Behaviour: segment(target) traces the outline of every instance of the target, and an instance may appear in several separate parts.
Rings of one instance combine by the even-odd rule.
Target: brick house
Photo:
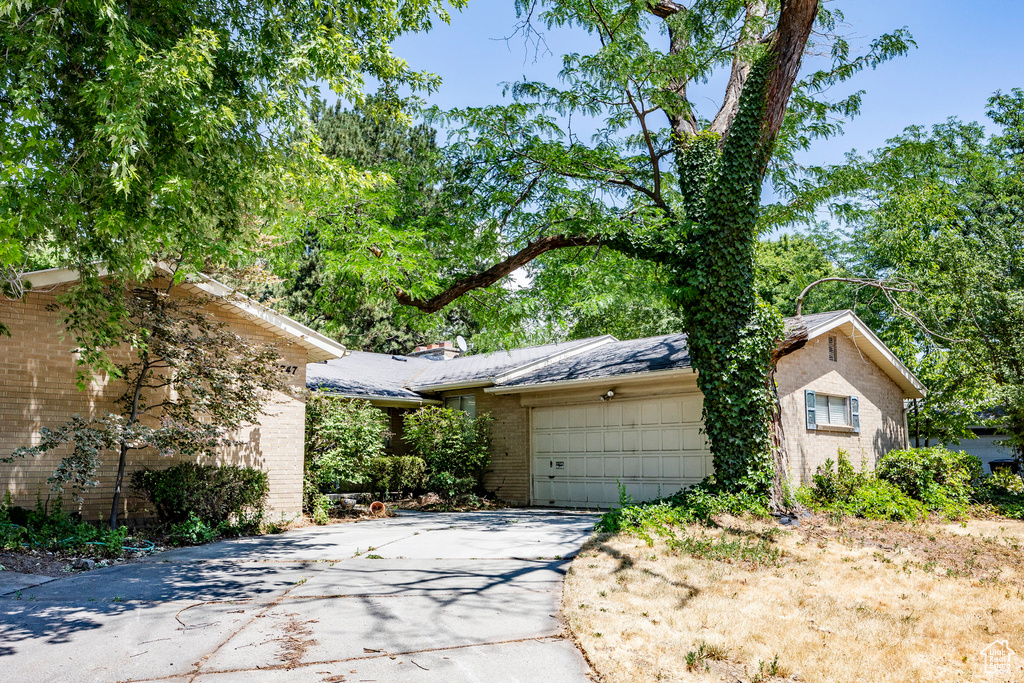
[[[400,436],[402,412],[420,405],[436,404],[493,416],[491,465],[483,483],[500,498],[512,503],[559,506],[605,506],[617,502],[619,481],[636,500],[656,498],[697,483],[714,470],[711,455],[702,430],[702,400],[683,334],[623,341],[607,336],[473,356],[460,356],[450,343],[421,348],[408,357],[356,352],[344,358],[308,366],[306,387],[347,398],[363,398],[392,414],[392,430]],[[788,330],[800,323],[806,327],[806,340],[779,361],[776,376],[792,480],[806,483],[817,467],[843,447],[855,464],[870,468],[887,451],[908,446],[904,399],[924,397],[925,387],[852,311],[836,311],[787,320]]]
[[[77,369],[73,340],[63,338],[60,310],[53,310],[57,296],[78,279],[74,270],[54,269],[29,273],[25,277],[34,287],[22,300],[0,300],[0,317],[9,328],[12,337],[0,339],[0,454],[7,456],[19,447],[37,444],[41,427],[58,427],[73,415],[98,416],[113,408],[112,401],[124,391],[120,381],[95,380],[82,392],[75,385]],[[268,472],[270,488],[268,507],[273,518],[291,518],[301,513],[304,442],[305,400],[300,396],[275,395],[260,423],[245,428],[233,437],[245,445],[222,450],[215,464],[233,464],[257,467]],[[207,298],[206,309],[236,333],[259,342],[277,345],[281,353],[280,367],[294,387],[300,389],[306,385],[306,364],[340,358],[347,351],[343,346],[207,277],[201,276],[175,287],[171,293]],[[16,505],[32,506],[38,493],[45,500],[49,493],[48,479],[64,451],[31,460],[17,460],[10,464],[0,464],[0,495],[9,490]],[[98,474],[99,485],[86,491],[81,511],[85,520],[105,519],[109,512],[117,463],[116,457],[105,458]],[[180,462],[179,456],[165,457],[151,450],[129,452],[128,472],[144,467],[164,469]],[[121,514],[129,519],[141,513],[143,502],[128,491]]]

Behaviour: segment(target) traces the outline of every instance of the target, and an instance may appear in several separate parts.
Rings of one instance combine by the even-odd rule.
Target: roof
[[[685,333],[621,341],[609,335],[568,342],[501,351],[477,356],[465,356],[446,361],[356,352],[347,357],[307,368],[307,386],[312,389],[322,388],[340,395],[406,402],[422,401],[423,394],[474,387],[488,387],[487,392],[504,393],[561,386],[565,383],[691,369],[691,360]],[[908,398],[923,397],[925,390],[923,385],[851,310],[842,310],[785,319],[787,333],[808,340],[838,328],[851,337],[865,355],[870,358],[900,386]]]
[[[691,367],[691,363],[686,334],[676,334],[623,341],[614,341],[571,356],[549,365],[497,382],[497,386],[518,386],[609,377]]]
[[[345,346],[286,316],[247,297],[228,286],[202,274],[195,274],[190,281],[183,282],[179,286],[193,294],[202,293],[215,299],[218,303],[252,320],[258,325],[298,344],[306,349],[308,362],[312,363],[341,357],[348,352]],[[79,277],[78,270],[54,268],[26,273],[23,278],[30,282],[34,288],[54,286],[77,281]],[[99,273],[106,276],[106,271],[101,268]],[[167,271],[166,267],[158,266],[159,270]]]
[[[409,388],[419,391],[430,391],[461,386],[490,384],[506,373],[531,367],[538,367],[566,356],[616,340],[610,335],[579,340],[499,351],[478,355],[462,356],[446,361],[428,361],[428,365],[414,378]]]
[[[428,364],[443,362],[403,356],[353,351],[343,358],[307,365],[306,374],[307,388],[350,398],[376,399],[401,404],[417,405],[427,402],[421,395],[404,387]]]

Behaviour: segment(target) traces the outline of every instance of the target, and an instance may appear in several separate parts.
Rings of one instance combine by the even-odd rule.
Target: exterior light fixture
[[[601,401],[607,401],[614,397],[616,393],[612,390],[608,390],[605,394],[600,397]]]

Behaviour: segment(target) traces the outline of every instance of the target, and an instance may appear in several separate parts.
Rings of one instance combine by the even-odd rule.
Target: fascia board
[[[889,367],[881,366],[883,370],[901,386],[910,398],[923,398],[927,393],[926,387],[887,346],[884,342],[851,311],[847,311],[844,315],[822,324],[815,328],[808,331],[808,341],[847,324],[852,326],[856,333],[869,342],[869,343]]]
[[[508,386],[495,386],[483,389],[485,393],[494,394],[510,394],[552,390],[564,388],[586,387],[618,382],[637,383],[644,380],[656,380],[681,376],[694,376],[698,373],[692,368],[677,368],[665,370],[603,376],[594,378],[586,378],[531,384]]]
[[[378,397],[362,395],[348,394],[340,392],[335,392],[328,389],[313,389],[312,391],[336,398],[356,400],[365,400],[378,407],[399,407],[429,405],[441,405],[443,401],[425,398]]]

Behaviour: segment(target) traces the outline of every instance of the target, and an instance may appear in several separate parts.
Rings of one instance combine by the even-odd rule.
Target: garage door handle
[[[556,477],[553,475],[548,475],[549,479],[553,479]]]

